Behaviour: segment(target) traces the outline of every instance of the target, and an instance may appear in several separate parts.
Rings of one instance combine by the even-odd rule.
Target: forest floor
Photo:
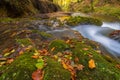
[[[102,56],[99,48],[99,44],[93,41],[89,40],[85,38],[79,33],[76,31],[70,29],[73,25],[77,25],[79,22],[84,23],[84,21],[87,21],[88,23],[92,23],[97,21],[99,25],[100,23],[98,20],[90,18],[82,17],[72,17],[68,18],[68,16],[72,13],[66,13],[58,12],[60,13],[46,14],[36,15],[36,16],[29,18],[19,18],[15,19],[7,18],[1,18],[0,21],[0,80],[109,80],[119,80],[120,78],[120,64],[118,63],[108,56]],[[68,24],[69,25],[64,25],[65,20],[67,20]],[[55,31],[56,29],[59,30],[66,29],[62,31]],[[78,23],[75,22],[77,21]]]

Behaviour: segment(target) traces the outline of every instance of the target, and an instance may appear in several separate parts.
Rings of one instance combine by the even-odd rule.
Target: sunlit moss
[[[79,42],[80,43],[76,42],[74,43],[75,47],[76,48],[72,49],[73,53],[73,60],[76,56],[77,57],[79,58],[79,62],[77,63],[83,64],[85,66],[84,70],[80,71],[77,72],[77,75],[78,79],[85,80],[83,79],[88,80],[90,79],[95,80],[108,80],[106,79],[113,80],[118,80],[120,75],[120,70],[115,67],[114,64],[115,63],[109,62],[103,58],[100,54],[95,51],[90,47],[89,47],[86,45]],[[87,66],[89,65],[88,62],[91,58],[92,59],[95,61],[96,68],[95,69],[91,69]],[[86,51],[85,49],[86,47]]]
[[[31,76],[32,72],[36,70],[35,64],[36,62],[36,60],[31,57],[33,54],[29,52],[30,53],[25,53],[17,58],[16,59],[16,60],[5,68],[3,68],[5,69],[1,71],[4,73],[0,76],[0,80],[32,80]]]
[[[45,69],[44,68],[45,71],[44,80],[70,80],[71,79],[71,75],[69,71],[63,68],[61,64],[54,60],[50,58],[47,58],[47,65]]]
[[[53,47],[54,49],[54,51],[51,51],[56,54],[57,52],[61,52],[69,48],[69,45],[67,44],[62,40],[54,40],[56,41],[52,41],[49,45],[49,49],[50,51]]]
[[[87,17],[83,17],[77,16],[75,17],[71,17],[68,19],[66,21],[67,24],[72,26],[80,24],[89,24],[98,25],[102,25],[102,22],[100,20],[92,18]]]
[[[32,30],[33,33],[36,33],[42,36],[42,37],[46,37],[47,38],[52,37],[52,35],[48,33],[42,31],[36,30]]]
[[[31,40],[29,38],[26,38],[22,39],[16,39],[16,42],[21,45],[27,46],[32,44]]]

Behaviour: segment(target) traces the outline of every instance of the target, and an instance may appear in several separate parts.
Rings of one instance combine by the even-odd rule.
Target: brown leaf
[[[119,70],[120,68],[120,64],[117,64],[116,66]]]
[[[83,48],[83,50],[88,51],[86,50],[90,50],[87,48]]]
[[[44,75],[44,71],[43,71],[40,69],[37,70],[32,73],[32,79],[35,80],[43,80]]]
[[[13,62],[15,60],[12,58],[10,59],[8,59],[6,63],[9,64]]]
[[[93,59],[90,59],[88,63],[89,64],[89,68],[92,69],[94,69],[96,67],[95,62]]]
[[[14,37],[17,33],[18,32],[13,32],[11,36],[9,37]]]
[[[74,60],[76,63],[79,62],[79,58],[77,57],[76,56]]]
[[[67,44],[70,43],[70,40],[67,40],[66,42]]]
[[[81,64],[79,64],[76,66],[78,70],[83,70],[84,66]]]

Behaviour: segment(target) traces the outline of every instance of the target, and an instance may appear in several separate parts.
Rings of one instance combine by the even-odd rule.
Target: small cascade
[[[120,30],[120,23],[109,23],[103,22],[103,25],[102,26],[88,25],[80,25],[73,28],[71,29],[76,30],[84,36],[84,37],[97,42],[101,44],[106,50],[106,51],[110,53],[110,55],[114,56],[115,58],[120,57],[120,45],[119,41],[113,39],[108,36],[108,35],[114,31],[115,30]]]

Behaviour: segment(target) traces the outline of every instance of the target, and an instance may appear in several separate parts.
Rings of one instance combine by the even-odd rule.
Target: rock
[[[0,16],[4,15],[10,17],[23,17],[24,15],[24,17],[39,13],[44,13],[55,12],[60,10],[60,7],[57,5],[49,1],[43,0],[45,1],[41,0],[21,0],[23,1],[15,0],[10,1],[8,0],[1,0],[0,11],[1,11]]]
[[[119,42],[120,44],[120,30],[117,30],[113,31],[113,32],[109,34],[109,37]]]
[[[51,31],[51,28],[48,26],[43,25],[39,25],[38,29],[41,31],[46,31],[44,32],[48,31]]]

